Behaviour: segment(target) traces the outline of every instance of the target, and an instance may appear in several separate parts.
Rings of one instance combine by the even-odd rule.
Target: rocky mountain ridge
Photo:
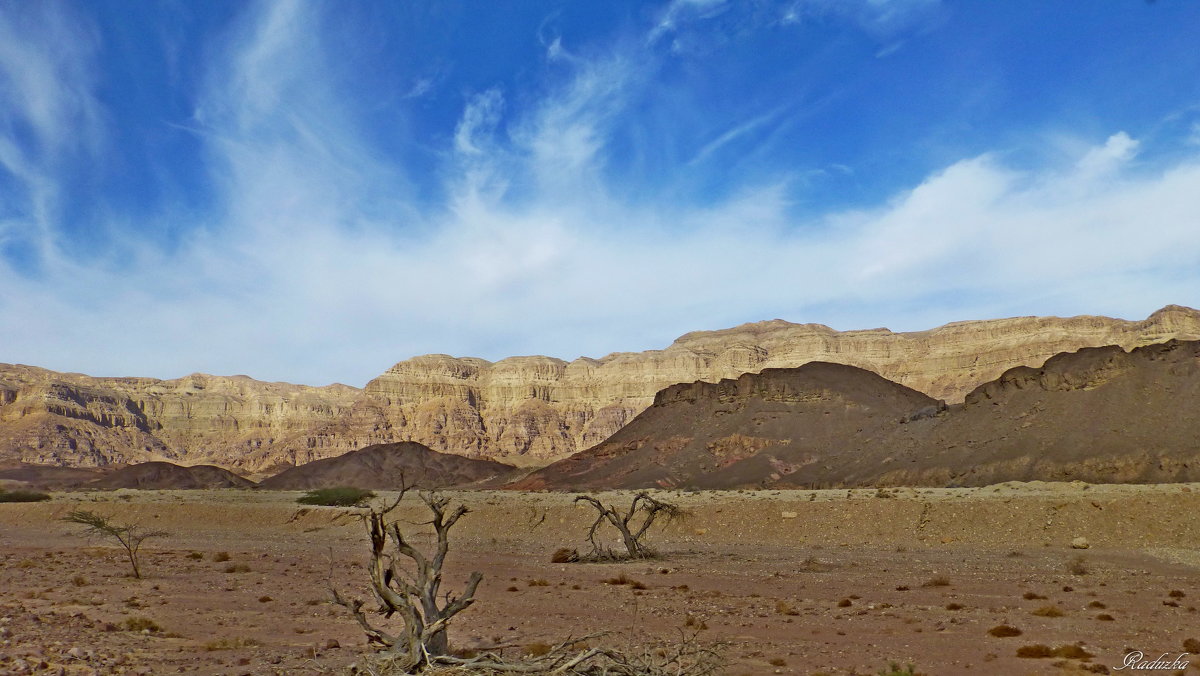
[[[0,363],[0,459],[77,466],[161,460],[190,464],[208,463],[262,475],[279,468],[337,455],[373,444],[416,441],[437,450],[524,466],[543,465],[604,441],[653,403],[655,393],[673,384],[732,378],[770,368],[788,368],[819,360],[864,368],[934,398],[958,403],[975,387],[1016,366],[1036,366],[1057,353],[1111,344],[1126,349],[1176,338],[1200,339],[1200,311],[1169,305],[1141,322],[1097,317],[1034,317],[958,322],[926,331],[897,333],[882,329],[840,332],[820,324],[795,324],[779,320],[686,334],[665,349],[565,361],[549,357],[513,357],[496,362],[431,354],[399,362],[361,389],[340,385],[313,387],[198,374],[174,380],[139,378],[97,378]]]
[[[695,488],[815,488],[877,486],[980,486],[1012,481],[1083,481],[1097,483],[1167,483],[1200,481],[1200,420],[1190,414],[1200,403],[1200,341],[1172,341],[1126,350],[1112,345],[1056,355],[1037,368],[1016,367],[970,392],[963,403],[948,405],[867,371],[845,365],[815,362],[793,369],[769,369],[732,380],[672,386],[659,393],[653,406],[603,443],[530,474],[512,487],[524,489]]]

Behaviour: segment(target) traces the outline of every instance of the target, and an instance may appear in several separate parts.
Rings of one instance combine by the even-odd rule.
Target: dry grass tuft
[[[212,559],[215,562],[225,562],[230,560],[230,555],[224,551],[213,554]]]
[[[1053,650],[1048,646],[1044,644],[1033,644],[1020,647],[1016,652],[1016,656],[1020,658],[1047,658],[1053,656]]]
[[[800,614],[791,603],[783,600],[778,600],[775,606],[775,610],[777,614],[789,616],[797,616]]]
[[[922,586],[927,588],[934,587],[939,587],[950,586],[951,582],[945,575],[938,575],[926,581]]]
[[[1051,605],[1046,605],[1034,610],[1031,614],[1036,616],[1054,618],[1061,617],[1065,614],[1059,607]]]
[[[1009,625],[998,625],[988,630],[988,634],[994,637],[1002,638],[1020,636],[1023,632],[1019,629]]]
[[[551,561],[553,563],[570,563],[580,561],[580,556],[577,550],[563,547],[558,549],[552,554]]]
[[[644,583],[629,577],[626,573],[622,572],[617,576],[602,580],[603,584],[616,585],[626,585],[636,590],[644,590],[648,588]]]

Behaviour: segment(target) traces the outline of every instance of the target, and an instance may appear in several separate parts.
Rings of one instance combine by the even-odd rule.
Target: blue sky
[[[664,347],[684,332],[773,318],[853,328],[924,329],[954,320],[1040,314],[1103,314],[1137,319],[1170,302],[1200,307],[1200,5],[1180,0],[945,2],[930,0],[393,2],[0,2],[0,360],[100,375],[175,377],[196,371],[316,384],[362,384],[397,361],[429,351],[496,359],[521,353],[573,357]]]

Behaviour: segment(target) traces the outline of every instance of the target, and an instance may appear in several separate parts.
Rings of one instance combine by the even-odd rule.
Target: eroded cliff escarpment
[[[1016,366],[1038,366],[1052,355],[1091,346],[1116,345],[1126,349],[1176,338],[1200,339],[1200,311],[1170,305],[1140,322],[1089,316],[1068,318],[1036,317],[960,322],[921,332],[894,333],[885,329],[840,332],[821,325],[770,321],[684,335],[666,349],[565,361],[548,357],[515,357],[495,362],[430,354],[400,362],[360,390],[338,385],[321,388],[199,375],[168,381],[133,378],[96,378],[0,364],[0,456],[31,462],[82,465],[162,460],[185,463],[206,462],[253,472],[325,458],[374,444],[413,440],[438,450],[525,466],[543,465],[604,441],[651,404],[657,392],[672,384],[719,380],[769,368],[789,368],[818,360],[863,368],[932,397],[958,403],[973,388]]]
[[[793,369],[770,369],[713,384],[674,385],[660,392],[652,406],[603,443],[532,473],[511,487],[583,490],[644,487],[753,488],[988,485],[1008,481],[1084,481],[1098,483],[1167,483],[1200,481],[1200,420],[1190,414],[1200,403],[1200,341],[1170,341],[1125,351],[1114,345],[1055,355],[1039,368],[1017,367],[971,391],[964,403],[946,406],[908,388],[856,367],[818,362]]]
[[[921,332],[894,333],[885,329],[840,332],[818,324],[794,324],[779,320],[748,324],[729,329],[685,334],[665,350],[613,354],[601,359],[581,358],[571,362],[545,357],[515,357],[492,363],[479,359],[429,355],[400,362],[368,384],[351,414],[311,438],[312,448],[348,450],[347,439],[370,444],[410,438],[438,450],[487,457],[523,466],[545,464],[602,442],[648,407],[658,391],[670,385],[701,380],[713,382],[771,368],[790,368],[814,361],[845,364],[868,370],[937,399],[958,403],[973,388],[1016,366],[1036,366],[1057,353],[1093,346],[1116,345],[1126,349],[1176,338],[1200,339],[1200,311],[1171,305],[1138,322],[1099,317],[1032,317],[960,322]]]
[[[281,440],[301,438],[316,427],[342,416],[360,395],[359,389],[341,385],[317,388],[291,384],[260,382],[244,376],[222,377],[197,374],[174,380],[142,378],[98,378],[19,365],[0,364],[0,458],[33,463],[87,467],[161,460],[192,464],[209,460],[231,467],[251,449],[276,446]]]

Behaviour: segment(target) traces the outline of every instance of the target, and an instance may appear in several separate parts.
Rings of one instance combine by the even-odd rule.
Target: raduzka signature
[[[1147,659],[1144,653],[1140,651],[1131,651],[1124,656],[1122,666],[1113,667],[1113,671],[1126,669],[1137,670],[1186,670],[1191,662],[1187,659],[1190,653],[1181,653],[1173,659],[1169,657],[1172,653],[1163,653],[1156,659]]]

